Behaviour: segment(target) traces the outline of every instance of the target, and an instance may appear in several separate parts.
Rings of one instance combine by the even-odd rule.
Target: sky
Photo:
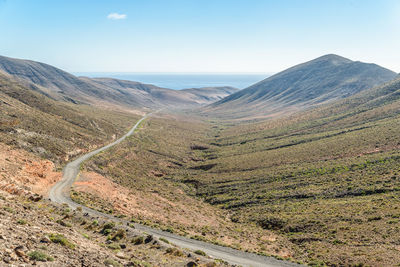
[[[34,0],[0,0],[0,55],[44,62],[71,72],[138,72],[257,73],[273,73],[325,54],[334,53],[354,60],[375,63],[400,73],[400,0],[394,0],[190,0],[85,0]]]

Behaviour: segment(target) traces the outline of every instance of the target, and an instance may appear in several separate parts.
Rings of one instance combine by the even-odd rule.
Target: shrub
[[[5,206],[7,207],[3,207],[4,210],[10,213],[14,213],[14,210],[12,208]]]
[[[273,230],[277,230],[281,229],[285,226],[286,222],[286,221],[280,218],[272,217],[268,217],[266,218],[265,218],[258,220],[258,224],[264,229]]]
[[[102,233],[105,235],[109,235],[112,231],[111,229],[105,229],[101,231],[103,232]]]
[[[26,220],[22,219],[18,220],[17,223],[21,225],[25,225],[27,223]]]
[[[123,265],[116,261],[112,259],[106,259],[104,262],[105,265],[108,266],[119,267],[123,267]]]
[[[115,243],[110,243],[112,244],[108,244],[107,247],[114,250],[118,250],[122,248],[121,247],[119,244]]]
[[[120,240],[124,238],[125,238],[126,234],[124,230],[122,229],[118,229],[116,233],[112,236],[111,240],[116,241]]]
[[[382,217],[380,216],[374,216],[367,219],[369,221],[377,221],[382,219]]]
[[[72,227],[72,225],[71,224],[66,222],[63,220],[60,219],[56,221],[57,223],[65,227]]]
[[[58,243],[69,248],[73,249],[75,248],[75,244],[71,243],[64,235],[60,234],[50,234],[49,236],[50,240],[54,243]]]
[[[143,244],[144,242],[144,238],[143,236],[140,236],[136,237],[132,239],[132,243],[134,243],[136,245]]]
[[[161,237],[160,239],[159,237],[159,240],[165,243],[169,244],[170,242],[166,239]]]
[[[152,241],[153,240],[153,236],[152,235],[148,235],[144,241],[146,244]]]
[[[176,248],[168,248],[166,251],[166,253],[180,257],[184,256],[184,253],[180,250]]]
[[[104,224],[102,229],[101,232],[102,233],[105,235],[109,234],[110,232],[111,234],[111,228],[112,230],[115,226],[115,223],[114,222],[111,222]]]
[[[33,251],[28,253],[28,257],[32,260],[41,261],[45,262],[48,261],[53,261],[54,259],[54,258],[48,255],[43,252],[39,251]]]
[[[206,253],[204,251],[200,250],[198,250],[194,251],[195,254],[203,256],[206,256]]]

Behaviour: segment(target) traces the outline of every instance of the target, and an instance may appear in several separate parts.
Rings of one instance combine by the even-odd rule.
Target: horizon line
[[[244,75],[263,75],[267,74],[267,75],[275,73],[276,72],[141,72],[131,71],[133,72],[127,71],[72,71],[71,73],[75,75],[78,74],[152,74],[163,75],[163,74],[167,75],[171,74],[172,75],[177,74],[182,75],[186,74],[191,75],[195,74],[206,75],[224,75],[222,74],[229,75],[237,75],[235,74]]]

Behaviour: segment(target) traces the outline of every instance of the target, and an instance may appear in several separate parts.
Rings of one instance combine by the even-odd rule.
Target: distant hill
[[[137,108],[148,108],[153,109],[166,107],[183,108],[209,104],[222,98],[237,90],[229,87],[217,87],[202,89],[194,89],[178,91],[132,81],[128,81],[106,78],[97,78],[77,77],[69,73],[50,65],[34,61],[17,59],[0,56],[0,72],[3,72],[24,85],[49,97],[56,100],[61,100],[76,103],[116,105]]]
[[[164,106],[171,107],[190,107],[209,104],[219,100],[230,94],[238,91],[239,89],[231,87],[218,87],[198,88],[179,90],[174,90],[158,87],[154,85],[141,83],[132,81],[109,78],[94,78],[80,77],[80,79],[97,88],[111,88],[124,95],[129,99],[131,104],[136,105],[155,108]]]
[[[332,101],[353,95],[361,91],[381,84],[396,78],[396,73],[375,64],[368,64],[357,61],[353,61],[337,55],[329,54],[299,65],[290,68],[229,96],[205,108],[205,111],[216,115],[233,118],[250,117],[263,117],[281,113],[291,110],[296,110],[315,105]]]
[[[204,103],[215,102],[224,98],[225,97],[230,95],[239,91],[239,89],[233,87],[227,86],[223,87],[211,87],[193,88],[181,90],[181,92],[186,92],[194,95],[198,98],[195,100],[200,103]]]

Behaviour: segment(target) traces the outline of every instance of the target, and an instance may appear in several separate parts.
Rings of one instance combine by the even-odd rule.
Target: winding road
[[[235,265],[256,267],[263,266],[279,266],[283,267],[290,266],[301,266],[297,264],[278,260],[272,257],[268,257],[262,256],[212,244],[191,239],[148,227],[139,224],[135,224],[135,228],[159,238],[162,237],[167,239],[172,243],[180,247],[192,250],[202,250],[210,256],[216,259],[221,259]],[[130,131],[117,140],[103,147],[88,153],[67,164],[64,169],[62,179],[51,188],[49,192],[49,196],[52,202],[53,201],[61,204],[66,203],[72,208],[82,207],[82,210],[93,216],[105,217],[105,218],[116,221],[120,221],[122,220],[109,214],[102,213],[79,204],[73,201],[70,197],[70,189],[79,173],[81,164],[93,156],[121,142],[129,136],[133,134],[142,121],[147,118],[150,114],[147,114],[140,119],[130,130]]]

